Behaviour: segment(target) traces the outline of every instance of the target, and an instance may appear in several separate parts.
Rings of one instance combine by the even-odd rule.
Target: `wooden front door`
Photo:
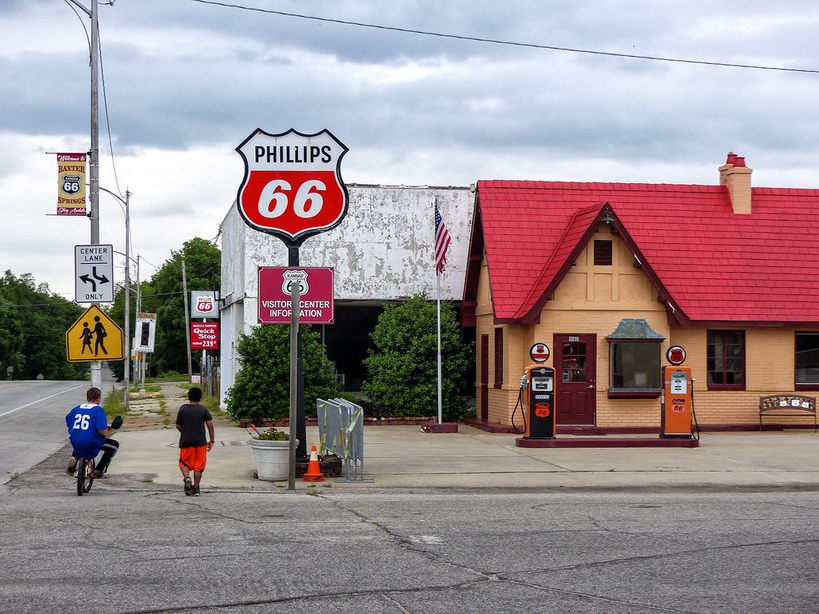
[[[480,420],[484,421],[488,421],[488,405],[489,401],[488,392],[489,366],[489,335],[481,335],[480,352],[480,405],[479,409],[480,415]]]
[[[578,335],[554,334],[555,358],[556,418],[557,425],[594,425],[596,417],[596,335],[592,334]]]

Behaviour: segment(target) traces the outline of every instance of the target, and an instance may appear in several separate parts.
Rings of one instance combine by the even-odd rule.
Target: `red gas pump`
[[[660,437],[665,438],[693,438],[692,419],[694,415],[693,392],[694,381],[692,377],[691,367],[681,366],[686,357],[685,350],[680,346],[672,346],[668,351],[666,356],[671,365],[663,366],[662,371],[664,386],[662,401],[661,430]]]

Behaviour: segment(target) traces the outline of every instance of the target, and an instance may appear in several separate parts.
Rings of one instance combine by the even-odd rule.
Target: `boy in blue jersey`
[[[107,417],[100,403],[101,397],[101,390],[93,386],[86,393],[87,402],[74,407],[66,416],[66,423],[73,451],[67,467],[67,473],[73,476],[78,458],[95,458],[102,449],[103,454],[94,474],[95,479],[103,477],[109,465],[119,446],[118,442],[108,437],[112,432],[107,423]]]

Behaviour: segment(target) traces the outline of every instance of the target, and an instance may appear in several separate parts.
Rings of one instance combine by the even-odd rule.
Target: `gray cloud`
[[[767,185],[819,185],[819,121],[813,108],[819,93],[819,76],[663,63],[490,44],[369,29],[210,6],[186,0],[117,0],[113,6],[100,5],[101,42],[111,129],[122,183],[135,189],[135,243],[159,262],[194,234],[211,237],[233,198],[241,175],[241,161],[232,149],[257,126],[271,131],[331,129],[351,150],[343,169],[346,181],[466,185],[483,177],[496,177],[711,182],[728,149],[745,155]],[[650,0],[623,3],[589,0],[439,2],[286,1],[240,0],[247,5],[420,30],[612,52],[771,65],[816,68],[815,33],[819,20],[812,1],[745,2],[741,6],[694,0],[673,7]],[[52,207],[53,167],[42,163],[43,153],[66,145],[81,151],[88,147],[89,68],[85,32],[66,4],[5,0],[0,6],[4,44],[0,50],[0,194],[0,204],[23,203],[29,211],[0,234],[0,243],[15,246],[3,257],[25,259],[26,236]],[[87,239],[87,223],[59,221],[68,230],[52,248],[57,253]],[[113,180],[101,105],[102,180],[110,186]],[[120,235],[121,215],[106,210],[106,231]]]

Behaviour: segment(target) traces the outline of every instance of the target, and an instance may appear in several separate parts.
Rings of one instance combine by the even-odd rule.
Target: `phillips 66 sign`
[[[236,148],[245,163],[245,175],[238,192],[237,202],[240,213],[247,224],[259,231],[278,236],[289,246],[298,247],[307,237],[330,229],[340,223],[348,209],[348,193],[340,175],[340,161],[349,149],[327,130],[309,135],[292,130],[279,134],[273,134],[257,129]]]

